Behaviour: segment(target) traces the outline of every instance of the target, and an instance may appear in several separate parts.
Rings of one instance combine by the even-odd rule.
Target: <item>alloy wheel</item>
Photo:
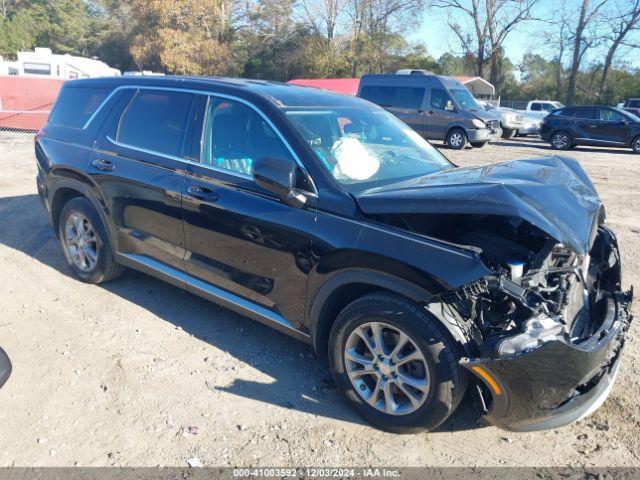
[[[639,137],[635,139],[632,145],[632,149],[637,153],[640,153],[640,137]]]
[[[558,134],[554,134],[551,140],[552,145],[557,149],[561,149],[563,150],[568,148],[570,144],[570,141],[568,135],[563,133],[556,133]]]
[[[425,357],[410,336],[398,328],[382,322],[369,322],[359,326],[349,335],[344,348],[344,358],[347,374],[358,395],[371,406],[382,412],[393,415],[406,415],[414,412],[422,406],[427,398],[430,388],[429,371]]]
[[[69,257],[76,267],[85,272],[93,270],[98,260],[98,239],[94,229],[89,220],[83,215],[77,212],[73,212],[66,220],[64,232],[64,245]]]

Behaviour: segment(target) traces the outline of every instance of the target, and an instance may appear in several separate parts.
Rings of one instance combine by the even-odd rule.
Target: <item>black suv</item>
[[[383,109],[364,100],[303,87],[249,80],[156,77],[77,80],[64,85],[46,126],[36,135],[37,185],[71,271],[84,282],[99,283],[116,278],[126,266],[145,272],[309,343],[328,356],[337,384],[360,414],[379,427],[398,432],[435,428],[450,415],[471,383],[489,420],[507,429],[532,430],[565,424],[593,411],[606,398],[618,368],[629,317],[630,292],[622,293],[620,260],[615,235],[604,223],[604,210],[591,182],[575,161],[555,157],[517,161],[480,168],[456,168],[408,126]]]
[[[612,107],[594,106],[578,106],[576,107],[567,107],[555,110],[542,121],[540,134],[543,140],[550,142],[553,149],[560,150],[567,150],[579,145],[619,147],[631,148],[635,153],[640,153],[640,118],[624,110]]]

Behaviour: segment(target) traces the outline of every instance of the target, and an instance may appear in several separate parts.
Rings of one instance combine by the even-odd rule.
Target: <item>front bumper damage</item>
[[[494,359],[463,359],[461,364],[475,374],[485,385],[480,389],[485,409],[485,418],[491,423],[504,429],[515,431],[533,431],[558,427],[573,422],[595,411],[606,399],[613,385],[618,369],[625,336],[631,321],[630,307],[632,299],[632,290],[624,293],[618,291],[609,297],[601,326],[589,339],[575,344],[561,339],[550,341],[530,351]]]

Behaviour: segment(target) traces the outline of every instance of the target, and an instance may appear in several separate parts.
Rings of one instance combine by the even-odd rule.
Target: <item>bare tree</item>
[[[343,19],[346,11],[348,0],[301,0],[300,5],[303,16],[303,21],[312,27],[316,32],[325,36],[330,44],[338,33],[339,26]]]
[[[608,19],[607,23],[611,25],[611,31],[605,38],[610,44],[606,55],[599,86],[598,98],[601,99],[603,95],[608,75],[615,55],[619,47],[624,44],[625,40],[632,31],[636,30],[640,30],[640,0],[623,0],[623,5],[618,3],[612,17]]]
[[[490,80],[499,91],[501,80],[499,68],[504,43],[508,36],[522,23],[533,19],[533,10],[540,0],[433,0],[433,6],[461,12],[468,20],[465,25],[449,20],[449,25],[458,39],[465,55],[474,59],[476,76],[484,76],[485,60],[489,60]]]
[[[551,26],[543,32],[544,42],[553,54],[552,60],[554,71],[555,93],[555,98],[560,101],[564,96],[564,92],[562,87],[565,64],[565,56],[569,47],[571,42],[570,21],[572,14],[568,11],[566,2],[563,1],[553,12],[553,17],[544,21]]]
[[[567,96],[567,104],[573,105],[576,87],[576,81],[580,66],[585,54],[589,48],[596,46],[598,42],[598,38],[596,34],[595,22],[599,19],[601,10],[611,0],[600,0],[596,3],[592,5],[591,0],[581,0],[580,8],[577,22],[572,32],[572,55]]]

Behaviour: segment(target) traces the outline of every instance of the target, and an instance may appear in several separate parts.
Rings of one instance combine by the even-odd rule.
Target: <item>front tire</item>
[[[555,150],[568,150],[572,148],[573,144],[573,140],[570,133],[563,130],[559,130],[551,135],[550,140],[551,147]]]
[[[447,135],[445,141],[446,144],[449,148],[457,150],[461,150],[465,148],[468,142],[468,138],[466,133],[463,129],[459,128],[453,128]]]
[[[463,396],[467,380],[466,373],[460,368],[458,351],[452,339],[440,322],[423,309],[399,296],[381,292],[366,295],[348,305],[338,316],[332,328],[329,343],[330,366],[339,387],[359,414],[376,427],[395,433],[411,433],[435,429],[454,411]]]
[[[516,135],[517,131],[518,130],[510,129],[503,129],[502,135],[501,135],[503,139],[511,139]]]
[[[66,262],[75,276],[86,283],[98,284],[116,278],[124,271],[124,267],[115,262],[111,245],[107,232],[97,212],[89,200],[84,197],[75,197],[68,201],[64,206],[60,215],[58,227],[58,234]]]

